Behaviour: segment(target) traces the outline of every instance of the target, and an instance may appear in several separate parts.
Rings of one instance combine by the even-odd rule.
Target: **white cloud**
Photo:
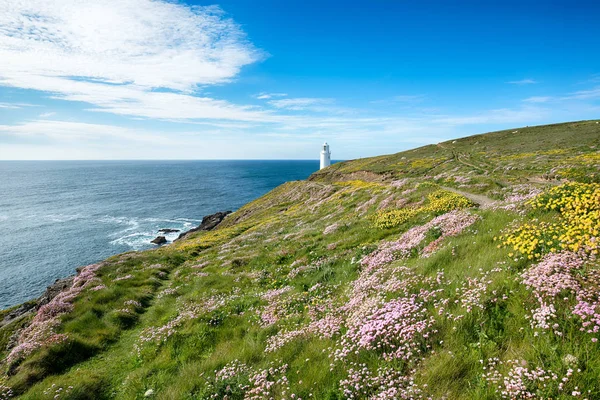
[[[57,114],[54,112],[45,112],[47,113],[43,113],[39,115],[39,118],[48,118],[53,116]]]
[[[289,94],[285,93],[268,93],[262,92],[254,96],[258,99],[264,100],[274,98],[281,97],[285,97]]]
[[[0,102],[0,110],[1,108],[8,109],[20,109],[26,107],[34,107],[36,106],[32,104],[22,103],[12,103]]]
[[[522,100],[523,102],[534,103],[543,103],[551,101],[554,98],[547,96],[533,96]]]
[[[149,142],[157,144],[164,144],[169,142],[169,138],[145,131],[110,125],[85,123],[66,121],[40,120],[35,120],[15,125],[0,125],[0,142],[10,136],[17,138],[21,141],[32,142],[49,142],[59,141],[66,142],[104,140],[110,138],[127,141],[145,142]]]
[[[208,98],[197,97],[193,95],[202,86],[229,82],[237,76],[242,67],[260,60],[264,55],[249,43],[240,28],[217,7],[191,7],[164,0],[101,0],[92,2],[84,0],[0,0],[0,85],[50,92],[54,98],[91,103],[99,111],[154,118],[203,118],[256,119],[251,109]]]
[[[398,95],[390,98],[378,100],[371,101],[370,104],[383,104],[404,103],[409,105],[421,103],[426,99],[425,95],[419,94],[421,95]]]
[[[510,84],[521,85],[535,84],[538,83],[536,80],[530,79],[521,79],[523,80],[512,81],[506,82]]]
[[[21,107],[15,104],[7,103],[0,103],[0,109],[17,109],[21,108]]]
[[[571,93],[562,99],[569,100],[584,100],[591,99],[600,98],[600,87],[595,87],[595,88],[587,90],[578,91],[573,93]]]
[[[297,111],[303,110],[320,111],[325,111],[329,110],[329,107],[322,107],[333,103],[333,99],[323,98],[285,98],[287,99],[273,100],[267,102],[272,106],[279,109],[283,109]]]
[[[467,125],[490,124],[529,124],[542,121],[551,115],[550,110],[538,107],[528,106],[515,109],[499,109],[489,110],[472,115],[462,116],[444,116],[432,119],[432,122],[453,125]]]

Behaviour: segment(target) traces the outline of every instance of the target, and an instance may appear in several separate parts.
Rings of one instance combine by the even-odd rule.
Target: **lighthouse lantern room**
[[[329,145],[325,142],[322,147],[322,150],[320,154],[320,169],[327,167],[331,164],[331,157],[330,159],[331,154],[329,149]]]

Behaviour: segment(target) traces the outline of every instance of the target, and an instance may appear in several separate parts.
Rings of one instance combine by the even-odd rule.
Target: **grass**
[[[174,399],[243,398],[261,372],[274,383],[268,395],[273,398],[288,398],[290,392],[301,398],[344,399],[343,381],[352,377],[349,371],[359,365],[376,375],[378,370],[394,371],[413,380],[423,396],[454,399],[496,399],[502,396],[483,376],[489,359],[496,358],[502,362],[498,370],[506,378],[510,365],[507,360],[518,360],[531,369],[538,367],[564,377],[571,366],[575,371],[561,391],[553,384],[541,389],[528,380],[527,388],[543,398],[571,398],[572,391],[582,391],[587,398],[599,398],[600,350],[570,311],[574,294],[556,305],[555,329],[539,331],[531,326],[531,315],[538,303],[531,289],[522,284],[520,274],[534,263],[525,257],[508,257],[509,251],[493,240],[513,225],[536,219],[552,221],[554,213],[532,209],[521,201],[501,201],[518,189],[545,191],[567,179],[583,182],[598,182],[600,129],[594,120],[497,132],[456,140],[392,155],[339,163],[315,174],[307,181],[286,183],[227,217],[216,231],[195,233],[181,242],[152,251],[127,253],[106,260],[90,284],[72,300],[72,309],[59,315],[55,332],[68,338],[58,343],[46,343],[12,365],[4,364],[0,385],[0,400],[9,386],[20,399],[109,399]],[[351,323],[347,318],[361,318],[379,307],[368,302],[376,299],[382,304],[412,296],[423,300],[429,291],[436,292],[422,303],[432,320],[432,333],[419,344],[419,353],[406,360],[383,358],[381,350],[360,348],[343,359],[334,358]],[[385,241],[393,241],[457,207],[479,219],[456,235],[436,226],[424,233],[422,241],[403,258],[387,261],[368,276],[361,260],[382,250]],[[380,283],[360,302],[361,312],[336,312],[353,298],[357,284],[370,278]],[[0,348],[5,348],[11,336],[30,323],[31,316],[0,328]],[[340,317],[341,325],[316,332],[308,328],[326,316]],[[479,195],[495,204],[480,207],[452,190]],[[215,374],[236,360],[245,367],[221,380]],[[406,208],[421,210],[408,218],[389,218],[377,225],[377,216],[396,215]],[[266,350],[270,342],[296,330],[297,334],[273,351]],[[369,398],[382,386],[367,388],[354,397]],[[441,194],[453,200],[437,208],[430,206]],[[598,270],[597,262],[589,262],[586,269]],[[435,249],[426,255],[428,245]]]

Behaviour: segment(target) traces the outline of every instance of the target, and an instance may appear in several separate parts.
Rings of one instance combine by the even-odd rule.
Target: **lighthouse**
[[[331,160],[330,158],[331,154],[329,149],[329,145],[325,142],[322,147],[322,150],[320,154],[320,169],[327,167],[331,164]]]

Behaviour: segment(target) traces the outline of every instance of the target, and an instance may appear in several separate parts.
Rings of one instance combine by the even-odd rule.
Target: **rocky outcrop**
[[[38,308],[48,303],[61,292],[66,290],[72,286],[73,280],[75,276],[71,276],[66,278],[61,279],[57,279],[52,285],[48,286],[46,290],[42,296],[38,298],[37,305]]]
[[[181,231],[179,229],[163,228],[158,230],[159,233],[176,233]]]
[[[150,242],[154,244],[161,245],[167,243],[166,237],[164,236],[159,236],[157,237]]]
[[[74,276],[62,279],[57,279],[52,285],[48,286],[45,292],[36,300],[27,302],[15,308],[6,314],[2,320],[0,320],[0,327],[7,325],[25,315],[38,310],[42,306],[48,303],[61,292],[71,287],[74,277]]]
[[[175,240],[179,240],[183,238],[187,235],[194,232],[201,231],[209,231],[213,229],[222,222],[224,218],[233,211],[226,211],[224,212],[218,212],[214,214],[203,217],[201,224],[197,227],[187,231],[179,235],[179,237]]]
[[[0,328],[4,326],[9,324],[22,316],[28,314],[36,309],[36,301],[31,301],[21,305],[7,313],[1,321],[0,319]]]

